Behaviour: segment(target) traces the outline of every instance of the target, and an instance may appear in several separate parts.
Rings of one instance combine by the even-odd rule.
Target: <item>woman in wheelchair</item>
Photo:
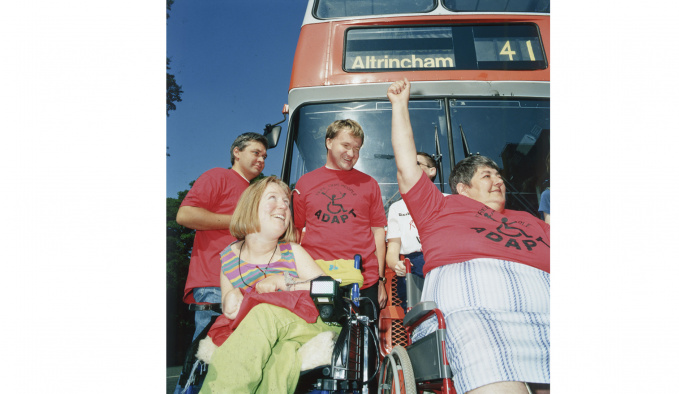
[[[299,378],[301,363],[297,350],[305,343],[320,333],[328,331],[339,332],[339,328],[327,325],[318,318],[309,323],[297,314],[286,308],[266,303],[255,305],[247,313],[243,310],[250,299],[266,293],[273,297],[293,295],[298,290],[305,290],[308,298],[309,282],[323,273],[313,260],[295,240],[295,232],[292,223],[289,200],[290,190],[286,184],[274,176],[260,180],[249,187],[242,195],[232,218],[230,231],[239,240],[228,246],[221,254],[222,268],[221,276],[222,304],[224,315],[219,318],[208,335],[213,339],[218,336],[219,327],[228,326],[236,319],[240,321],[239,325],[223,343],[212,354],[207,374],[200,393],[286,393],[294,392]]]
[[[497,164],[490,159],[479,155],[467,157],[456,164],[449,181],[453,195],[443,196],[417,165],[416,148],[409,117],[408,105],[411,87],[408,79],[392,83],[386,94],[392,104],[392,143],[396,162],[399,190],[420,233],[425,260],[425,279],[421,301],[435,301],[445,318],[446,356],[451,366],[456,393],[528,393],[527,383],[548,384],[550,379],[550,260],[549,256],[550,226],[526,212],[505,209],[505,186]],[[415,330],[412,337],[415,342],[436,328],[435,321],[427,321]]]

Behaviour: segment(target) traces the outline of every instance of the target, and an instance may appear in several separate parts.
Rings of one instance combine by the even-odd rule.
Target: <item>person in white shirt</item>
[[[406,311],[406,298],[405,275],[406,271],[404,262],[404,258],[409,258],[411,265],[411,272],[423,278],[423,270],[424,261],[420,239],[417,229],[403,200],[399,200],[390,206],[388,214],[387,241],[386,263],[397,275],[397,294],[402,301],[402,306]],[[433,182],[437,175],[436,164],[432,156],[424,152],[417,152],[417,164]]]

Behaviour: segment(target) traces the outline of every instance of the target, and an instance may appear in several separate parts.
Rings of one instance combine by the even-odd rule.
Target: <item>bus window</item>
[[[294,184],[304,174],[326,164],[325,134],[327,126],[335,120],[351,118],[362,126],[366,137],[355,168],[373,177],[380,186],[385,212],[393,202],[400,200],[396,175],[396,169],[391,141],[391,104],[384,101],[356,101],[327,104],[311,104],[300,108],[298,115],[292,120],[291,127],[295,136],[292,157],[290,183]],[[444,187],[446,192],[450,193],[447,183],[450,166],[450,157],[448,145],[448,133],[444,99],[436,100],[412,100],[409,106],[417,150],[436,155],[436,140],[438,136],[442,166],[442,176],[436,179],[437,187]]]
[[[434,10],[436,6],[436,0],[333,0],[318,0],[315,9],[315,16],[320,19],[337,18],[356,16],[391,14],[422,13]]]
[[[442,2],[445,7],[452,11],[459,12],[525,12],[550,13],[550,0],[443,0]]]
[[[537,216],[537,211],[540,186],[547,176],[545,162],[550,147],[550,109],[548,100],[511,99],[507,100],[465,99],[449,100],[455,157],[458,161],[465,156],[462,140],[462,134],[466,139],[469,153],[474,154],[479,153],[494,160],[501,169],[507,188],[507,208],[527,211]]]

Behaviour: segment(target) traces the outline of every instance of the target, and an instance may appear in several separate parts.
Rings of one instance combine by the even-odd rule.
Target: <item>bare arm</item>
[[[300,280],[306,280],[315,278],[324,274],[324,273],[304,248],[300,245],[296,243],[291,243],[293,254],[294,252],[297,270]]]
[[[222,296],[222,310],[225,316],[230,319],[234,319],[239,311],[243,296],[239,289],[233,287],[233,286],[225,275],[224,273],[220,273],[220,284]]]
[[[379,277],[384,277],[385,259],[386,251],[385,238],[386,236],[384,227],[371,227],[374,237],[376,245],[376,251],[375,253],[378,259]],[[388,296],[384,287],[384,282],[380,281],[378,283],[378,301],[380,305],[380,308],[385,308]]]
[[[400,238],[391,238],[387,240],[386,262],[387,266],[393,270],[398,276],[405,276],[405,267],[404,262],[399,259],[401,240]]]
[[[273,274],[275,275],[270,275],[261,280],[257,282],[255,286],[255,290],[260,294],[265,293],[275,292],[279,290],[284,291],[286,290],[286,286],[283,274]]]
[[[297,267],[297,271],[300,281],[305,283],[296,284],[291,286],[290,290],[310,290],[310,281],[324,274],[324,273],[309,254],[303,249],[303,247],[296,243],[291,243],[293,253],[295,256],[295,262]]]
[[[371,227],[374,236],[376,247],[376,251],[375,253],[377,257],[379,266],[379,276],[382,277],[384,276],[384,271],[386,250],[385,237],[385,231],[383,227]]]
[[[181,206],[178,211],[176,220],[178,224],[196,230],[215,230],[228,229],[229,227],[232,215],[214,213],[204,208],[191,206]]]
[[[295,257],[295,262],[299,279],[293,279],[293,282],[301,282],[288,287],[283,274],[271,275],[257,282],[256,289],[259,293],[266,293],[280,290],[283,291],[306,290],[310,290],[310,281],[324,274],[324,273],[308,253],[298,243],[291,243],[292,251]]]
[[[408,105],[410,93],[410,84],[408,80],[404,78],[404,80],[394,82],[388,89],[387,95],[392,105],[392,144],[394,152],[397,169],[397,177],[400,193],[407,193],[418,181],[422,175],[422,171],[417,164],[417,159],[416,148],[409,116]]]

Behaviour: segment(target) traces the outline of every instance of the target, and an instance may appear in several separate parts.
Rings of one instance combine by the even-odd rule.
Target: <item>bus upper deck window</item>
[[[416,13],[422,13],[434,10],[437,3],[433,0],[371,0],[367,1],[363,0],[318,0],[315,8],[314,15],[320,19],[327,19],[359,16]]]
[[[550,1],[548,0],[499,0],[443,0],[442,2],[445,8],[455,12],[525,12],[550,13]]]

